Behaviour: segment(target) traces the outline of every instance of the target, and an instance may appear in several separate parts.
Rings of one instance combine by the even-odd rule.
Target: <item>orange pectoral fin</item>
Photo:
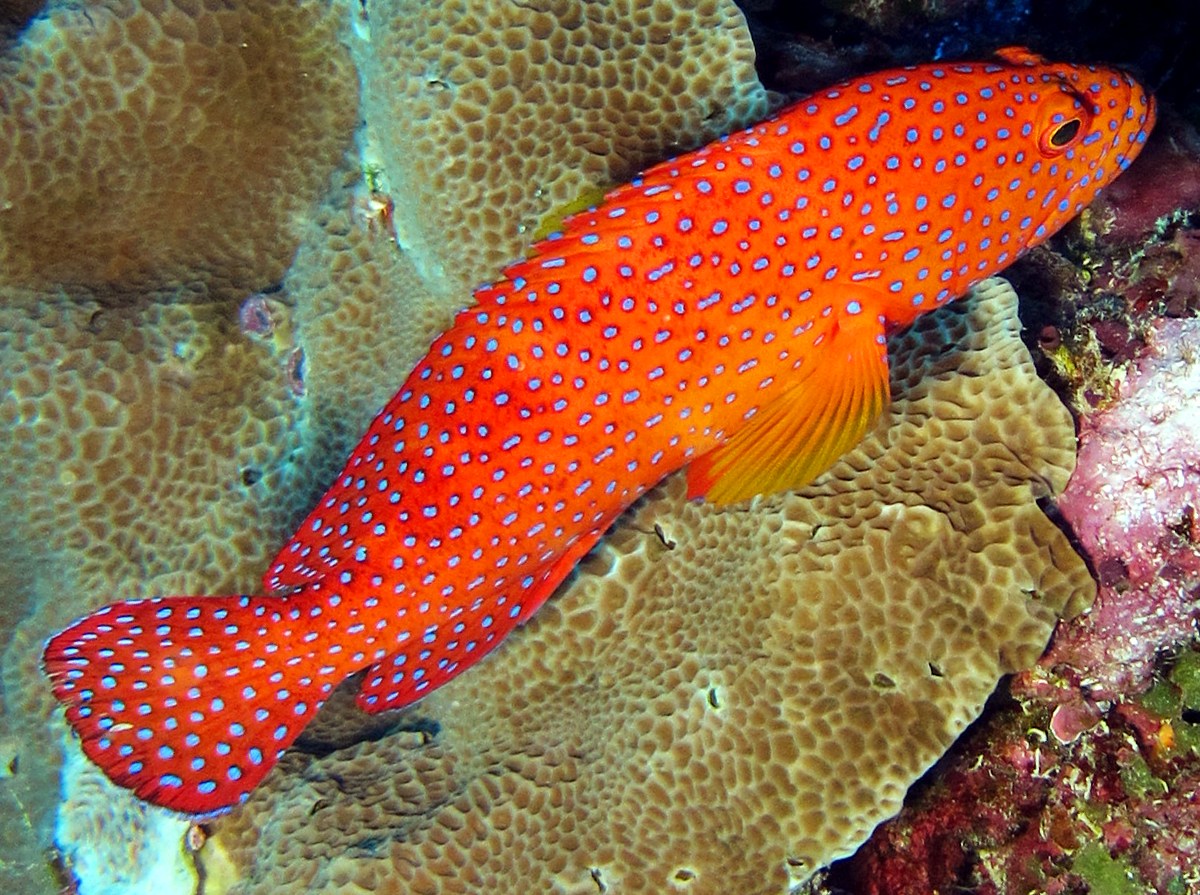
[[[859,442],[881,414],[889,399],[888,370],[882,323],[864,314],[843,318],[823,343],[814,349],[794,381],[723,445],[694,460],[688,470],[689,497],[701,496],[720,506],[753,497],[803,487],[829,468],[843,454]]]

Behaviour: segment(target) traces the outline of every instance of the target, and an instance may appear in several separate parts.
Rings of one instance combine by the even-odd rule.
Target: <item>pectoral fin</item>
[[[883,327],[877,318],[865,314],[845,317],[808,355],[795,380],[721,446],[693,460],[688,472],[689,497],[702,496],[714,504],[725,505],[755,496],[803,487],[834,464],[837,459],[859,442],[881,414],[889,399],[888,370]]]

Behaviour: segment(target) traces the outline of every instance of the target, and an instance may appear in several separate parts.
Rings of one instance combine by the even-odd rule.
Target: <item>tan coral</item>
[[[254,589],[264,563],[451,312],[469,301],[469,289],[429,282],[379,223],[361,215],[358,159],[329,178],[360,114],[340,28],[360,7],[256,2],[231,8],[157,1],[88,5],[53,4],[0,62],[0,128],[18,128],[22,143],[0,142],[0,255],[4,309],[0,310],[0,449],[5,461],[0,558],[5,594],[0,635],[5,723],[26,744],[43,742],[49,695],[36,663],[44,637],[71,618],[111,598],[147,594]],[[546,171],[593,186],[679,145],[701,141],[726,121],[749,122],[763,107],[749,37],[732,3],[708,1],[693,12],[671,13],[673,48],[685,47],[707,72],[673,96],[655,92],[653,102],[699,111],[661,113],[638,98],[632,81],[604,93],[615,102],[590,149],[614,162],[587,161],[585,178],[576,174],[555,129],[532,132]],[[20,857],[42,867],[57,786],[55,756],[25,747],[18,774],[0,790],[0,815],[26,818]],[[267,299],[278,329],[268,338],[250,337],[237,329],[237,307],[250,291],[277,281],[292,255],[298,233],[305,239],[281,289]],[[539,195],[520,162],[529,143],[493,146],[502,194]],[[644,74],[663,70],[655,48],[624,37],[622,64]],[[495,275],[492,263],[465,251],[455,263],[463,283]],[[13,849],[13,864],[0,866],[0,887],[34,890]],[[610,29],[631,31],[647,7],[613,4]],[[533,122],[558,109],[562,97],[548,96],[541,106],[521,107]],[[129,120],[90,112],[122,95]],[[452,197],[475,187],[461,174],[438,181]],[[554,208],[575,186],[532,199],[529,208]],[[75,92],[69,109],[46,101],[59,86]],[[85,152],[69,141],[45,142],[53,129],[85,140]],[[303,368],[305,394],[297,395],[288,374]],[[216,133],[197,109],[210,112],[226,125]],[[314,213],[313,201],[328,180],[333,189]],[[395,121],[382,134],[409,139]],[[372,3],[372,17],[382,23],[387,7]],[[360,59],[373,45],[350,40]],[[492,56],[490,65],[502,72],[510,60]],[[511,256],[527,236],[514,231]],[[456,214],[443,221],[457,239]],[[102,179],[105,202],[91,201]]]
[[[298,242],[296,220],[322,192],[356,126],[356,77],[338,35],[342,17],[337,5],[265,0],[233,5],[215,0],[196,2],[114,0],[107,3],[52,2],[0,61],[0,282],[35,287],[57,284],[143,288],[196,280],[248,290],[279,281]]]
[[[779,892],[856,847],[875,824],[897,810],[905,791],[977,714],[1001,675],[1036,659],[1059,615],[1077,613],[1094,592],[1085,566],[1035,501],[1063,488],[1075,460],[1072,419],[1036,374],[1020,338],[1014,293],[1000,280],[976,296],[928,317],[892,344],[893,409],[864,443],[801,495],[784,495],[722,510],[686,501],[683,479],[676,475],[637,506],[562,592],[490,659],[401,715],[392,735],[346,746],[347,711],[327,740],[318,725],[242,809],[218,824],[200,859],[232,860],[242,875],[235,893],[344,892],[419,893]]]
[[[293,305],[297,345],[304,351],[306,438],[297,460],[304,468],[303,478],[324,488],[338,471],[370,421],[459,308],[470,300],[468,292],[450,295],[435,291],[421,278],[411,257],[398,249],[390,234],[370,224],[360,213],[361,184],[352,181],[341,184],[317,212],[283,285],[285,300]],[[308,495],[314,501],[320,492]]]
[[[45,723],[53,702],[37,664],[46,636],[76,616],[116,597],[253,589],[272,550],[289,531],[297,511],[291,454],[300,446],[296,424],[302,412],[284,377],[285,345],[250,338],[239,330],[236,311],[181,289],[110,308],[83,294],[61,299],[22,297],[19,307],[0,307],[0,452],[3,456],[0,551],[6,624],[0,631],[4,729],[20,734],[19,770],[0,792],[0,814],[23,818],[27,829],[8,850],[44,854],[58,789],[56,752],[45,748]]]
[[[55,751],[42,748],[51,701],[37,661],[45,636],[77,615],[116,596],[253,587],[267,557],[290,528],[310,488],[293,485],[301,406],[289,391],[276,344],[255,343],[237,330],[237,304],[249,290],[280,280],[295,251],[301,222],[349,146],[357,119],[357,75],[339,38],[344,18],[339,7],[258,0],[245,4],[115,1],[82,5],[52,2],[0,56],[0,454],[3,461],[0,551],[4,595],[0,642],[4,727],[20,736],[18,770],[0,791],[0,815],[23,820],[7,826],[0,890],[48,891],[46,855],[58,787]]]
[[[679,3],[672,0],[616,0],[604,3],[564,0],[528,4],[471,0],[430,3],[417,0],[387,0],[369,5],[371,46],[366,98],[367,114],[396,203],[395,221],[401,245],[410,248],[424,278],[443,291],[462,294],[521,254],[545,216],[592,190],[626,181],[640,168],[677,150],[693,147],[765,113],[767,97],[754,71],[754,50],[741,12],[728,0]]]

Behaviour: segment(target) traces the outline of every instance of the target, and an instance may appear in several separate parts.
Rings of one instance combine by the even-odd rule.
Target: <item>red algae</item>
[[[1200,845],[1200,803],[1194,795],[1200,782],[1200,727],[1183,719],[1191,714],[1181,703],[1147,695],[1144,701],[1092,704],[1093,723],[1064,744],[1050,732],[1055,709],[1051,700],[1069,691],[1044,670],[1019,677],[1013,688],[1018,701],[1008,701],[971,732],[915,791],[901,816],[881,826],[856,857],[836,866],[825,883],[828,891],[849,891],[866,895],[927,895],[932,892],[965,891],[976,893],[1122,893],[1125,888],[1108,888],[1114,880],[1126,880],[1134,892],[1189,893],[1200,883],[1195,857]],[[1174,671],[1159,670],[1155,691],[1165,687],[1178,696]]]

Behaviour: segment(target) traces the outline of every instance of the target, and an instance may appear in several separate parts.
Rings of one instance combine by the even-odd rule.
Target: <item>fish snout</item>
[[[1157,101],[1153,94],[1143,88],[1134,81],[1138,91],[1139,103],[1144,110],[1142,117],[1143,126],[1141,130],[1142,139],[1149,135],[1157,121]]]
[[[1153,94],[1131,75],[1125,72],[1119,72],[1125,87],[1126,97],[1124,114],[1118,125],[1117,137],[1113,145],[1117,152],[1119,170],[1124,171],[1140,153],[1146,141],[1157,122],[1157,101]]]

